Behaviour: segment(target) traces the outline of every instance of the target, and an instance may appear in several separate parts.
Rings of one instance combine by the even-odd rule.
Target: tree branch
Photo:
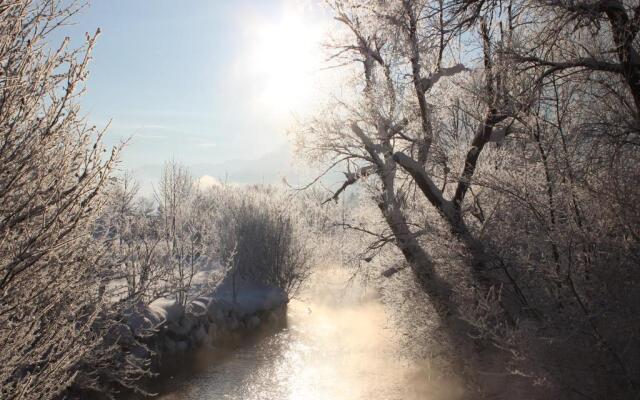
[[[600,61],[592,58],[581,58],[573,60],[561,62],[556,62],[542,59],[538,57],[530,56],[522,56],[516,55],[512,58],[516,61],[524,63],[529,62],[541,66],[548,66],[554,72],[566,69],[579,68],[600,71],[617,73],[621,73],[625,70],[621,64]]]
[[[448,219],[452,218],[451,202],[445,199],[442,192],[438,188],[419,162],[401,152],[397,152],[393,155],[393,159],[408,173],[413,177],[418,186],[430,202]]]
[[[329,198],[322,202],[323,205],[332,200],[337,201],[341,193],[345,190],[350,186],[356,183],[359,179],[367,176],[374,171],[374,165],[370,165],[360,169],[357,173],[353,173],[349,172],[344,173],[346,177],[345,181],[339,189]]]

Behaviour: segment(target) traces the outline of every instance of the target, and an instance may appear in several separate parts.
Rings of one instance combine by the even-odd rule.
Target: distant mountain
[[[209,175],[223,182],[241,183],[245,184],[254,183],[275,183],[281,181],[283,177],[293,173],[297,173],[291,150],[286,146],[255,159],[240,159],[230,160],[219,163],[203,163],[191,165],[190,169],[195,176]]]
[[[187,165],[194,177],[210,176],[221,182],[244,184],[251,184],[255,183],[272,184],[282,182],[283,178],[293,185],[303,185],[313,178],[313,170],[299,162],[295,162],[290,146],[284,146],[274,151],[254,159],[241,159],[229,160],[218,163],[202,163]],[[147,195],[151,194],[160,177],[163,166],[162,164],[149,164],[133,169],[133,174],[140,183],[143,194]]]

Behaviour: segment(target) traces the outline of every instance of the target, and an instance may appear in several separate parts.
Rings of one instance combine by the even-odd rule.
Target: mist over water
[[[426,363],[420,365],[400,357],[401,350],[395,337],[398,333],[397,327],[392,326],[374,289],[365,287],[342,269],[332,268],[316,273],[301,294],[299,300],[292,300],[288,307],[286,328],[248,340],[231,349],[210,351],[203,351],[192,359],[172,366],[174,374],[163,376],[159,391],[163,400],[194,399],[288,399],[292,400],[367,399],[401,399],[406,400],[429,399],[456,399],[461,397],[460,390],[451,383],[431,381],[432,372]]]

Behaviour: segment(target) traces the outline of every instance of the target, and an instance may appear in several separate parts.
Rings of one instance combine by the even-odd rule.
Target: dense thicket
[[[376,255],[382,245],[391,242],[400,250],[439,317],[441,326],[459,353],[454,364],[484,395],[505,397],[635,398],[640,385],[640,344],[634,334],[640,327],[639,259],[639,108],[638,104],[640,4],[636,1],[494,1],[399,0],[395,1],[332,1],[328,3],[342,31],[329,42],[336,63],[346,67],[343,97],[329,105],[308,123],[300,139],[309,157],[345,169],[346,181],[331,197],[336,200],[348,186],[358,183],[366,189],[384,226],[354,218],[346,225],[375,238],[366,259]],[[435,261],[453,242],[464,253],[464,261],[455,263]]]
[[[217,204],[225,209],[218,218],[220,237],[219,248],[221,252],[221,259],[229,260],[234,275],[240,278],[266,284],[284,289],[289,295],[294,295],[300,285],[309,276],[313,251],[310,245],[312,236],[317,233],[317,223],[307,220],[306,211],[310,210],[302,207],[303,201],[292,201],[289,195],[275,188],[258,186],[240,190],[232,190],[220,191]]]

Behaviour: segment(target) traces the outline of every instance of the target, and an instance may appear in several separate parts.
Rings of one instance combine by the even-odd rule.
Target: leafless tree
[[[160,235],[162,239],[163,262],[168,272],[168,278],[170,289],[180,304],[186,305],[190,298],[189,292],[191,288],[193,279],[196,273],[211,262],[212,232],[211,225],[214,219],[205,217],[203,208],[197,204],[198,194],[194,180],[187,169],[174,162],[167,162],[164,168],[156,195],[161,223]]]
[[[605,328],[607,321],[629,329],[636,324],[621,321],[637,307],[637,294],[625,284],[633,275],[628,268],[637,258],[638,247],[634,229],[620,223],[622,215],[635,222],[638,206],[612,199],[637,198],[636,185],[609,187],[617,182],[629,182],[637,175],[628,168],[637,163],[637,104],[634,96],[638,4],[601,2],[513,2],[400,0],[387,2],[336,1],[328,3],[344,33],[329,44],[337,64],[349,68],[351,93],[336,101],[307,125],[302,137],[308,156],[345,170],[346,180],[329,198],[335,200],[357,182],[368,191],[387,225],[382,232],[371,231],[354,222],[348,226],[375,238],[377,243],[395,243],[411,266],[449,332],[479,337],[529,363],[530,374],[571,396],[601,396],[615,385],[620,396],[635,392],[636,346]],[[463,284],[434,262],[430,250],[450,234],[469,256],[464,268],[468,280]],[[601,349],[589,354],[595,365],[586,372],[562,375],[570,363],[588,354],[579,346],[550,346],[540,336],[564,338],[578,332],[583,344]],[[605,281],[626,293],[625,297],[595,289]],[[589,209],[606,197],[612,206],[596,213]],[[602,262],[615,259],[616,270],[604,273]],[[598,384],[580,387],[587,374],[597,377]],[[597,225],[600,239],[590,233]]]
[[[109,205],[104,213],[102,224],[107,232],[113,252],[121,266],[120,272],[114,277],[113,288],[113,296],[121,301],[139,303],[147,305],[158,298],[164,296],[170,291],[166,284],[169,273],[162,263],[160,253],[162,237],[159,231],[159,218],[154,207],[139,196],[139,186],[130,172],[125,172],[116,182],[109,194]]]

